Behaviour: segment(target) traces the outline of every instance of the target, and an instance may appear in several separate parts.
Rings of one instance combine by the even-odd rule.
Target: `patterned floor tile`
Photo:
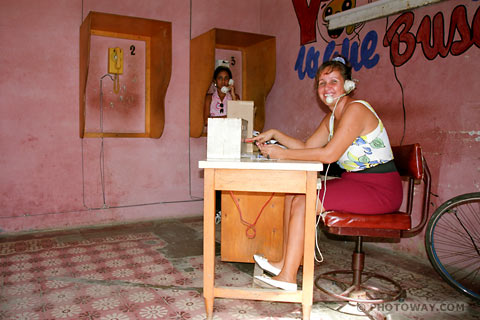
[[[107,320],[162,319],[205,319],[204,303],[202,294],[203,278],[203,258],[198,251],[202,241],[202,220],[168,222],[168,226],[157,222],[110,228],[108,232],[100,229],[55,235],[3,239],[0,243],[0,319],[47,320],[54,319]],[[387,250],[366,243],[367,261],[366,269],[389,275],[407,289],[407,297],[401,301],[378,305],[371,309],[369,318],[354,306],[334,301],[318,290],[314,290],[314,302],[311,319],[441,319],[480,319],[480,305],[456,292],[438,277],[428,262],[418,261],[413,257],[393,255]],[[214,306],[214,319],[302,319],[301,304],[224,299],[216,299]],[[323,237],[320,247],[325,261],[316,264],[315,274],[334,269],[350,269],[353,243],[329,240]],[[252,282],[252,274],[246,266],[233,263],[223,263],[218,255],[215,270],[215,284],[222,286],[249,286]],[[177,235],[189,231],[187,246]],[[394,263],[395,259],[403,259],[401,263]],[[301,272],[297,281],[301,286]],[[194,248],[185,249],[190,244]]]

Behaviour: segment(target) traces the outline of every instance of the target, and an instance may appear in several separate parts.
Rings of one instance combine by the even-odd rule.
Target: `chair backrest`
[[[411,145],[397,146],[393,146],[392,148],[394,155],[394,161],[398,171],[401,176],[411,177],[414,179],[419,180],[423,178],[423,163],[422,152],[421,148],[419,144],[409,144]]]
[[[413,236],[419,233],[423,228],[428,220],[429,210],[431,179],[429,168],[423,156],[421,148],[419,144],[409,144],[411,145],[395,146],[392,147],[395,164],[400,175],[408,180],[408,186],[406,208],[405,212],[411,215],[412,213],[414,196],[415,192],[414,188],[415,184],[423,183],[423,197],[420,220],[418,224],[407,231],[402,232],[402,236],[405,237]]]

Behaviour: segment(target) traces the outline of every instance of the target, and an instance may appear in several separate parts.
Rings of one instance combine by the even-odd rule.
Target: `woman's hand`
[[[239,96],[235,93],[235,87],[233,79],[230,79],[227,85],[227,87],[231,95],[233,101],[234,100],[239,100]]]
[[[275,134],[275,130],[273,129],[271,129],[261,133],[255,137],[252,138],[252,142],[253,141],[257,142],[257,145],[262,144],[272,139],[274,139]]]
[[[237,100],[237,96],[235,92],[235,88],[233,84],[231,85],[229,85],[228,88],[229,88],[232,99],[233,100]]]
[[[285,150],[284,148],[275,145],[259,144],[261,143],[257,144],[261,154],[268,159],[284,159],[283,154]]]

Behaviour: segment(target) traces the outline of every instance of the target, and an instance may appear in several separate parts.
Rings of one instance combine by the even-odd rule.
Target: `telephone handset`
[[[114,76],[114,92],[117,93],[119,92],[119,75],[124,73],[123,72],[123,49],[122,49],[118,47],[114,48],[109,48],[108,51],[108,73],[113,74]]]
[[[117,47],[115,48],[109,48],[108,73],[112,74],[123,74],[123,49]]]
[[[224,86],[221,88],[221,92],[226,94],[227,93],[231,90],[229,89],[231,88]],[[234,84],[234,80],[232,79],[230,79],[228,83],[229,86],[232,86]]]
[[[114,51],[115,68],[116,70],[121,71],[121,67],[122,65],[121,61],[120,56],[121,49],[116,48]]]

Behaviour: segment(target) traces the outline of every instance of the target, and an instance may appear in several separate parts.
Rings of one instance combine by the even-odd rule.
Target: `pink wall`
[[[463,52],[452,53],[453,48],[449,46],[444,57],[437,56],[429,59],[424,55],[420,44],[408,47],[415,49],[411,58],[402,65],[395,68],[390,60],[390,48],[382,45],[386,31],[400,15],[369,22],[349,35],[344,31],[336,38],[329,36],[321,18],[324,8],[332,1],[323,1],[319,10],[319,20],[313,33],[316,37],[312,42],[305,44],[306,51],[313,48],[319,55],[318,59],[321,64],[328,43],[335,40],[335,50],[341,52],[344,38],[350,39],[350,49],[355,41],[361,45],[370,31],[378,37],[374,54],[378,54],[378,63],[370,69],[363,67],[352,76],[360,81],[353,96],[370,101],[386,125],[393,145],[400,144],[403,132],[403,117],[401,84],[403,88],[406,117],[406,131],[403,143],[421,143],[433,177],[432,191],[437,196],[432,196],[431,213],[442,203],[452,197],[463,193],[480,191],[480,96],[477,89],[480,84],[480,3],[476,1],[448,1],[415,10],[409,37],[416,37],[420,23],[424,17],[443,16],[445,27],[434,29],[446,33],[443,40],[435,34],[436,40],[449,44],[449,32],[452,14],[456,8],[459,28],[451,28],[456,33],[452,40],[466,45]],[[263,10],[263,19],[270,22],[262,26],[263,33],[277,36],[277,59],[277,75],[275,84],[267,101],[266,128],[277,127],[297,137],[306,138],[313,132],[324,114],[323,107],[317,103],[313,80],[307,76],[301,81],[294,66],[301,46],[300,24],[293,12],[292,2],[271,1],[271,10]],[[393,244],[394,248],[424,256],[423,236],[419,235],[413,238],[403,240],[398,244]],[[466,25],[461,15],[463,7],[466,12]],[[464,33],[465,26],[476,31]],[[320,1],[310,1],[310,7],[314,4]],[[401,45],[401,54],[407,46]],[[357,1],[358,5],[368,1]]]
[[[189,40],[215,27],[275,36],[277,40],[277,69],[275,85],[267,99],[265,128],[277,127],[299,138],[304,138],[311,134],[324,114],[313,88],[313,80],[307,77],[300,79],[294,67],[301,47],[300,25],[292,1],[262,0],[226,1],[212,0],[147,0],[141,1],[47,0],[43,1],[3,0],[0,12],[0,39],[2,43],[0,93],[1,118],[0,137],[1,198],[0,231],[5,233],[172,217],[202,215],[203,191],[202,171],[197,168],[197,162],[205,156],[205,138],[190,139],[188,133]],[[378,62],[371,68],[363,67],[353,76],[361,81],[355,97],[367,99],[372,103],[386,124],[393,144],[399,144],[402,138],[403,126],[402,94],[396,75],[403,88],[406,114],[406,133],[403,143],[418,142],[422,144],[433,175],[433,209],[453,195],[480,190],[479,144],[480,140],[480,99],[477,91],[480,68],[480,22],[473,23],[473,18],[479,7],[479,1],[447,1],[414,11],[411,33],[415,36],[422,17],[442,13],[445,21],[445,42],[447,44],[451,13],[460,4],[466,8],[468,27],[476,26],[476,43],[459,54],[448,53],[445,57],[426,58],[419,43],[409,61],[395,68],[390,60],[390,47],[383,46],[385,31],[399,15],[370,22],[351,35],[342,34],[334,40],[338,51],[345,38],[362,43],[370,32],[378,37],[374,54],[378,55]],[[90,10],[172,22],[172,73],[165,103],[166,118],[163,136],[159,139],[105,139],[105,199],[110,208],[102,209],[103,198],[99,167],[100,139],[79,139],[78,134],[79,55],[78,40],[80,24]],[[321,62],[328,43],[333,40],[319,19],[315,32],[316,38],[303,46],[318,53]],[[422,237],[418,236],[393,247],[423,255]],[[330,1],[320,1],[319,17]],[[454,39],[461,43],[462,35],[457,29]]]
[[[189,50],[190,38],[216,27],[260,33],[260,5],[255,1],[223,1],[185,0],[109,1],[77,0],[71,1],[49,0],[45,1],[7,0],[2,2],[0,34],[2,43],[1,68],[3,74],[0,85],[2,118],[0,139],[1,151],[1,195],[0,231],[4,233],[161,218],[202,215],[203,203],[203,174],[198,168],[198,160],[205,157],[205,139],[189,139],[189,113]],[[99,164],[101,139],[83,139],[78,138],[79,46],[79,27],[90,10],[172,22],[172,74],[165,101],[165,131],[160,139],[104,139],[105,169],[105,202],[109,208],[103,209],[103,196]],[[225,6],[239,18],[224,20]]]

